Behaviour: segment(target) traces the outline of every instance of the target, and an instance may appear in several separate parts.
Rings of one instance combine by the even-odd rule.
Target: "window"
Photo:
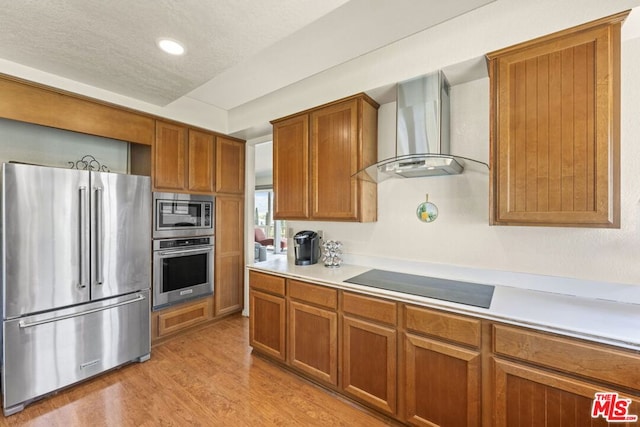
[[[255,211],[254,215],[255,241],[268,248],[266,249],[275,253],[282,253],[286,252],[286,228],[285,221],[277,220],[273,221],[273,193],[272,189],[256,189],[255,194]]]

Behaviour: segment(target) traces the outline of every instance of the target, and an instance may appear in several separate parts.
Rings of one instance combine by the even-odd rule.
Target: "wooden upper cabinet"
[[[153,148],[154,189],[173,191],[180,191],[185,189],[186,183],[187,161],[186,162],[187,130],[182,126],[160,121],[156,121],[156,136]]]
[[[245,156],[245,142],[219,136],[218,135],[216,143],[216,191],[224,193],[239,194],[244,194]]]
[[[620,31],[626,12],[488,54],[491,98],[491,223],[497,225],[539,225],[605,227],[620,227]]]
[[[214,170],[213,166],[214,152],[214,135],[209,133],[193,130],[189,130],[188,151],[188,190],[192,192],[199,192],[210,193],[214,191]]]
[[[215,135],[209,132],[191,129],[179,124],[165,122],[157,120],[156,125],[156,134],[155,143],[153,147],[154,168],[154,189],[165,191],[172,191],[196,193],[212,193],[214,189],[215,157]]]
[[[352,177],[357,171],[377,161],[377,104],[364,94],[358,94],[284,119],[273,121],[275,214],[277,219],[304,219],[371,222],[377,220],[377,187],[375,183],[359,180]]]
[[[334,219],[357,220],[358,215],[357,206],[357,179],[351,179],[351,175],[358,171],[359,146],[358,141],[358,110],[357,99],[345,102],[327,107],[311,113],[311,199],[311,217],[318,219]]]
[[[302,114],[273,124],[273,176],[274,198],[274,219],[308,219],[309,215],[308,199],[309,189],[309,120],[308,114]]]

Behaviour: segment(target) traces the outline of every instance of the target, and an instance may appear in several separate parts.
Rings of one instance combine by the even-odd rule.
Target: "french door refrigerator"
[[[1,186],[1,213],[2,351],[2,381],[3,407],[5,416],[20,411],[32,400],[130,361],[146,361],[150,354],[151,196],[149,177],[6,163],[2,165]]]

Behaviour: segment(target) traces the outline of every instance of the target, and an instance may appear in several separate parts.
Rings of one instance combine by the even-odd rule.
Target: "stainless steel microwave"
[[[214,234],[214,223],[215,201],[213,196],[178,193],[168,193],[154,192],[153,197],[154,214],[153,239],[166,238],[174,238],[200,236],[209,236]]]

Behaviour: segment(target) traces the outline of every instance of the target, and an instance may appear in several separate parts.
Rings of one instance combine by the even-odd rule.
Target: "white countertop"
[[[415,265],[381,265],[371,266],[351,264],[344,264],[338,268],[327,268],[321,263],[308,266],[298,266],[283,256],[247,265],[249,269],[310,281],[341,289],[357,291],[375,296],[390,298],[400,301],[537,329],[640,351],[640,286],[632,285],[602,284],[571,279],[542,276],[523,275],[512,285],[501,283],[510,278],[500,271],[493,275],[483,271],[483,281],[477,280],[478,274],[474,275],[474,280],[464,278],[464,268],[462,274],[442,274],[434,275],[416,271]],[[415,274],[494,285],[495,289],[491,305],[488,309],[348,283],[344,280],[365,272],[373,268]],[[610,296],[613,290],[614,295],[622,293],[624,300],[604,299],[600,295]],[[535,283],[535,289],[525,287],[528,283]]]

